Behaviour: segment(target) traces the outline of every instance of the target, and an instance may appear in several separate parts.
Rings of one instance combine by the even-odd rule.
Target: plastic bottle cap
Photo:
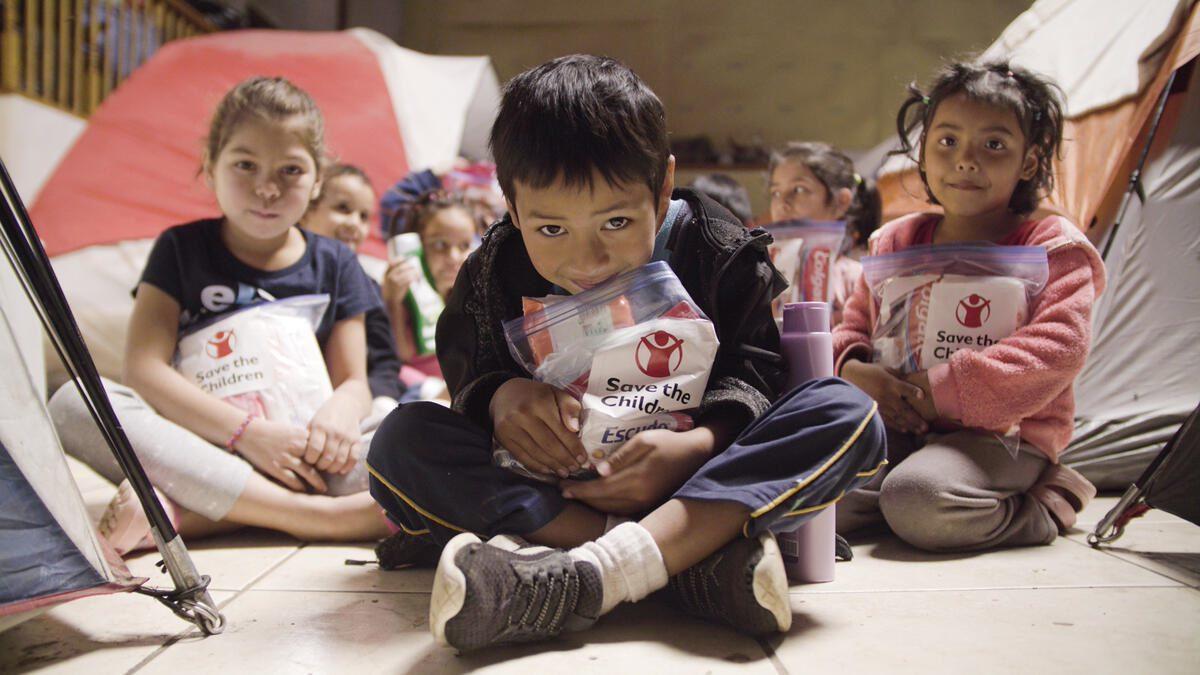
[[[784,305],[783,318],[783,333],[799,333],[830,332],[830,307],[827,302],[815,301],[790,303]]]

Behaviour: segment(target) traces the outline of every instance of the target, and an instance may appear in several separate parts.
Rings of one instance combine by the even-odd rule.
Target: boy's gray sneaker
[[[517,535],[502,534],[491,537],[485,544],[525,556],[530,556],[535,555],[540,556],[556,551],[549,547],[534,544]]]
[[[669,579],[667,587],[660,592],[668,603],[690,614],[709,620],[723,623],[749,635],[762,635],[788,631],[792,621],[787,582],[781,554],[773,533],[767,532],[755,538],[738,538],[704,560]]]
[[[527,556],[484,544],[474,535],[466,533],[457,536],[446,545],[438,565],[431,597],[430,630],[440,644],[467,651],[489,646],[546,640],[566,630],[578,630],[591,626],[598,618],[603,592],[599,570],[592,564],[575,560],[561,550],[542,555]]]

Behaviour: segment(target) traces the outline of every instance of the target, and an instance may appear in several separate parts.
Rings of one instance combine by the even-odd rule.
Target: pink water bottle
[[[787,385],[789,391],[811,379],[833,376],[833,345],[830,330],[830,305],[825,302],[801,302],[785,304],[781,337],[782,352],[789,369]],[[834,575],[835,553],[835,507],[831,504],[794,531],[781,533],[777,536],[789,581],[796,583],[816,583],[833,581]]]

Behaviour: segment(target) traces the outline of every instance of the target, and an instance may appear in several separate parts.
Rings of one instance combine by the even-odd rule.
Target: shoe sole
[[[761,534],[759,538],[763,553],[753,571],[753,590],[756,601],[774,616],[779,632],[788,632],[792,622],[792,615],[790,606],[789,589],[781,552],[775,538],[769,532]]]
[[[467,546],[482,541],[471,533],[463,533],[455,537],[445,546],[438,564],[431,595],[431,602],[429,620],[430,629],[437,643],[443,646],[452,647],[446,638],[445,632],[446,624],[460,612],[465,602],[466,588],[466,577],[457,566],[455,560],[458,552]]]

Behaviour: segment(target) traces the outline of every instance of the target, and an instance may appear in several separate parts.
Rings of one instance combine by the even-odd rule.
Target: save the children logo
[[[215,332],[205,345],[205,351],[208,356],[214,359],[220,359],[230,355],[236,348],[236,338],[234,330],[224,330]]]
[[[666,378],[681,365],[683,357],[683,340],[668,332],[659,330],[641,337],[637,346],[635,355],[636,365],[643,374],[655,378]]]
[[[956,318],[959,324],[967,328],[978,328],[988,321],[991,312],[989,300],[977,294],[971,294],[959,302],[956,311]]]

